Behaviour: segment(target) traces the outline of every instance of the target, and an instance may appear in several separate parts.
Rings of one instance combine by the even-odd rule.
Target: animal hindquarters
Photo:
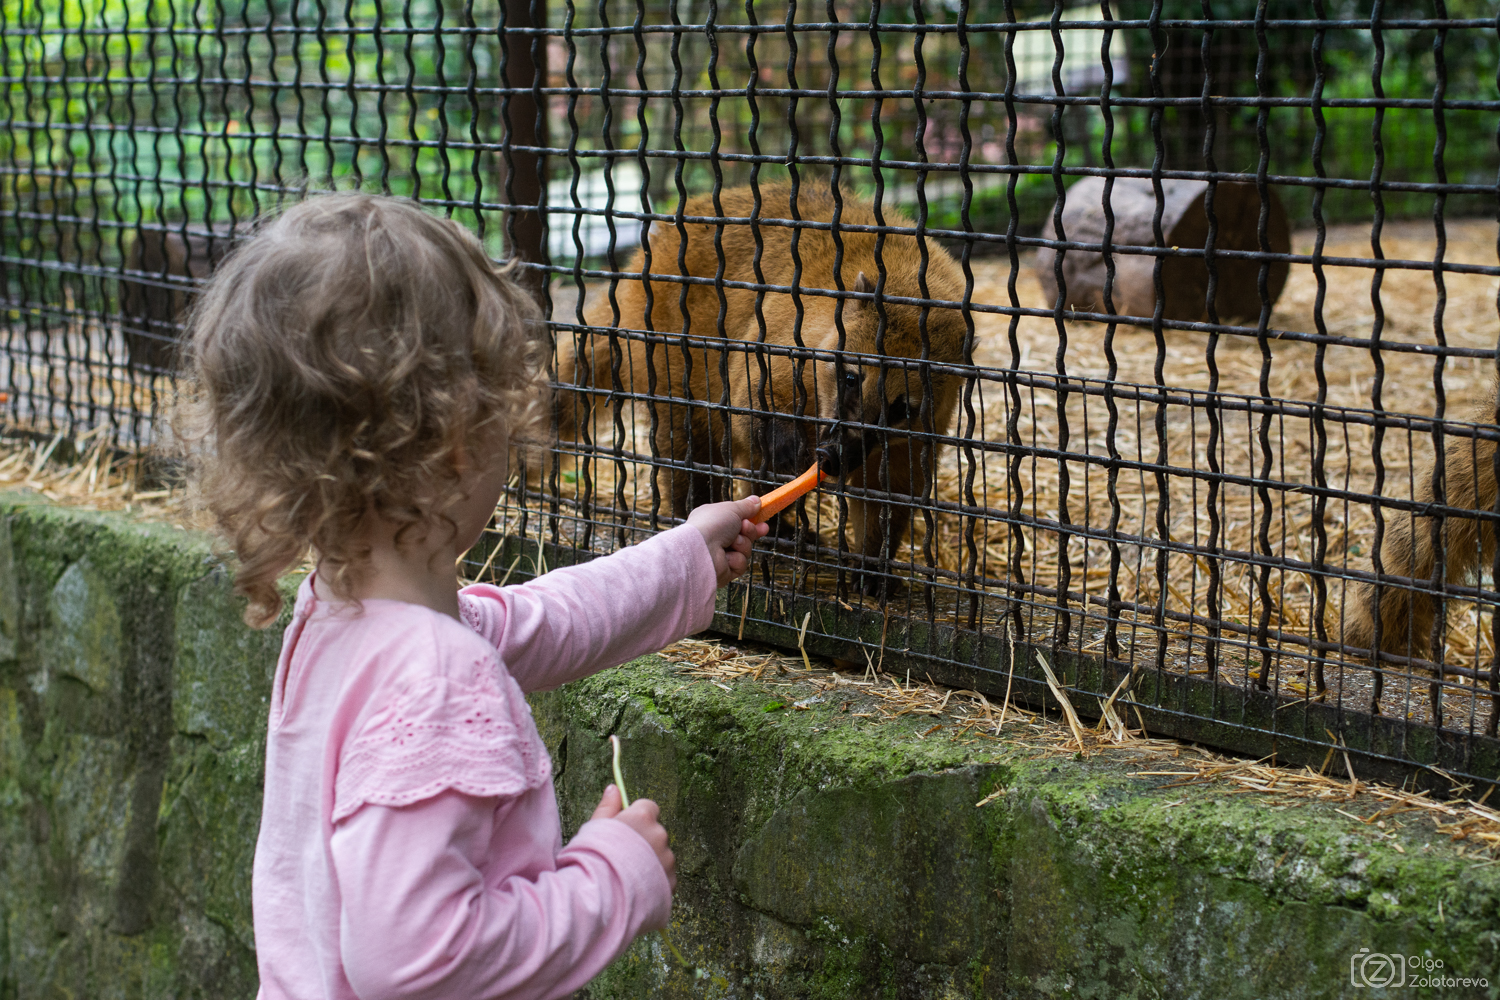
[[[724,447],[722,351],[692,341],[715,338],[715,331],[695,332],[691,342],[681,342],[682,322],[675,323],[660,309],[653,310],[654,330],[647,330],[640,283],[623,281],[617,290],[618,326],[613,326],[615,307],[606,299],[593,303],[584,314],[588,330],[559,338],[556,407],[558,436],[565,441],[577,441],[587,432],[599,433],[598,425],[619,403],[646,435],[623,444],[624,450],[639,454],[650,449],[653,483],[672,515],[683,516],[696,504],[727,497],[727,481],[711,474],[710,466],[729,464]]]
[[[176,369],[180,323],[191,304],[197,285],[207,278],[232,247],[232,234],[214,235],[176,231],[142,230],[128,248],[124,267],[127,274],[120,282],[120,300],[123,332],[131,367],[161,370]]]
[[[1414,512],[1387,512],[1378,563],[1383,575],[1408,578],[1413,582],[1361,583],[1344,609],[1343,644],[1402,657],[1429,658],[1432,652],[1431,635],[1438,606],[1436,597],[1423,589],[1434,576],[1441,551],[1444,581],[1459,584],[1490,564],[1496,549],[1493,523],[1450,513],[1442,519],[1440,538],[1435,538],[1438,519],[1424,511],[1439,498],[1432,468],[1419,480]],[[1445,442],[1443,506],[1475,511],[1493,510],[1496,498],[1495,443],[1478,438],[1449,435]]]

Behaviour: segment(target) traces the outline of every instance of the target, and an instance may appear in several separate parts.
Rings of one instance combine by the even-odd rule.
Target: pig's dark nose
[[[865,455],[865,444],[863,435],[835,429],[821,441],[816,451],[819,466],[823,473],[831,477],[839,477],[847,474],[857,468],[863,463]]]

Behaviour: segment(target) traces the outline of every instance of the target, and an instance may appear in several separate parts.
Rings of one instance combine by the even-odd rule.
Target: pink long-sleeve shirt
[[[684,525],[602,559],[504,589],[478,584],[460,592],[461,622],[419,605],[368,599],[361,607],[319,601],[304,581],[275,674],[269,719],[263,813],[253,870],[253,911],[262,1000],[377,1000],[381,998],[550,998],[568,995],[597,974],[642,931],[666,925],[670,887],[651,847],[629,827],[613,819],[591,820],[563,847],[550,764],[522,691],[546,689],[628,660],[706,627],[712,618],[715,574],[706,543],[696,528]]]

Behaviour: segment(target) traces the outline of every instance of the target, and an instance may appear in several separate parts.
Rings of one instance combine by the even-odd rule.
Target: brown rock
[[[1162,230],[1166,247],[1203,249],[1208,229],[1204,203],[1209,184],[1199,180],[1163,180]],[[1252,184],[1218,183],[1213,206],[1217,223],[1216,250],[1258,250],[1259,195]],[[1153,218],[1157,206],[1151,180],[1143,178],[1115,178],[1110,200],[1115,220],[1112,245],[1154,246]],[[1208,270],[1203,258],[1169,257],[1163,259],[1164,319],[1206,321]],[[1257,321],[1261,307],[1257,284],[1261,262],[1255,260],[1216,258],[1218,321]],[[1116,273],[1112,295],[1115,314],[1150,317],[1154,311],[1153,255],[1113,252]],[[1106,313],[1104,302],[1105,266],[1103,253],[1068,249],[1061,260],[1068,309]],[[1102,243],[1105,221],[1103,207],[1104,177],[1085,177],[1067,190],[1063,216],[1064,233],[1068,241]],[[1276,253],[1290,253],[1290,232],[1285,211],[1272,189],[1267,233],[1269,249]],[[1050,306],[1057,301],[1054,249],[1040,248],[1035,265]],[[1287,279],[1288,263],[1271,262],[1266,285],[1273,306]],[[1055,239],[1050,213],[1041,236]]]

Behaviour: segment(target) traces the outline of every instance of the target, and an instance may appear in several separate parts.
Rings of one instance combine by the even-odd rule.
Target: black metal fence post
[[[547,33],[539,30],[547,27],[547,0],[504,0],[501,43],[505,95],[502,99],[503,146],[501,186],[508,209],[505,216],[506,256],[544,267],[550,262],[545,233],[547,157],[543,151],[548,145],[547,115],[542,90],[547,84]],[[539,295],[548,273],[540,267],[527,272]]]

